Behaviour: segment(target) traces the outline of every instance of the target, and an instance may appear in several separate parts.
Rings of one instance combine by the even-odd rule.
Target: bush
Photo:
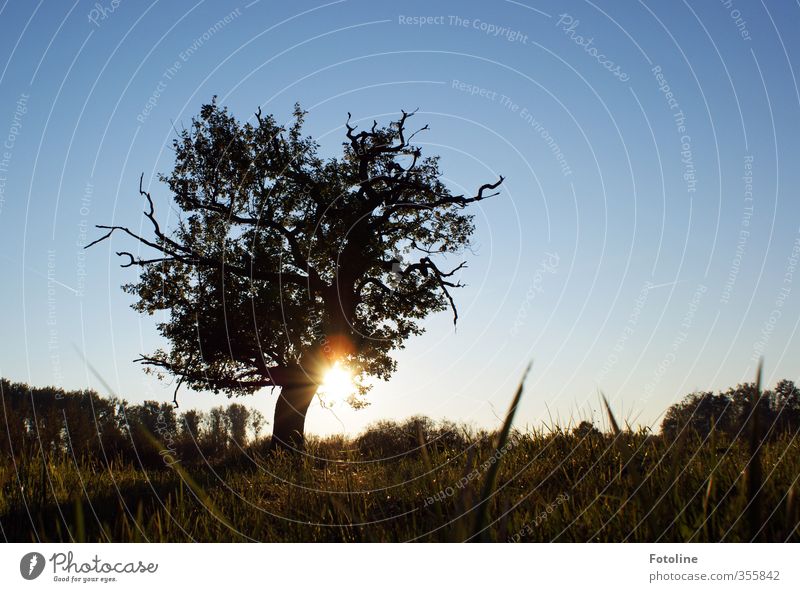
[[[443,421],[437,422],[428,417],[417,415],[409,418],[401,423],[391,420],[384,420],[371,424],[366,431],[356,438],[356,444],[360,453],[371,457],[384,458],[393,456],[420,453],[423,441],[427,447],[435,450],[462,449],[467,446],[467,440],[464,434],[464,429],[449,421]]]

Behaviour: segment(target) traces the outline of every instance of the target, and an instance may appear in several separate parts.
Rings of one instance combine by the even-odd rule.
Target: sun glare
[[[319,392],[332,400],[339,401],[344,400],[354,392],[355,386],[352,373],[337,362],[325,373]]]

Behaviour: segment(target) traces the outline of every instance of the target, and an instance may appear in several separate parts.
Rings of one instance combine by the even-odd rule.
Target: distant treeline
[[[260,412],[238,403],[215,407],[207,412],[193,410],[177,411],[171,403],[150,401],[134,405],[122,399],[103,397],[93,390],[69,391],[54,387],[37,388],[0,379],[0,423],[3,429],[0,438],[0,454],[22,459],[43,455],[65,455],[105,462],[117,460],[153,467],[176,462],[201,463],[225,461],[242,456],[242,450],[261,452],[269,442],[261,433],[267,422]],[[774,389],[758,394],[754,383],[744,383],[723,392],[694,392],[669,408],[660,424],[663,437],[674,438],[686,433],[706,437],[713,431],[732,440],[749,434],[748,422],[755,413],[763,439],[773,439],[784,434],[796,434],[800,428],[800,391],[791,380],[781,380]],[[387,457],[418,448],[421,436],[429,445],[457,447],[468,442],[462,428],[450,422],[435,422],[429,418],[417,416],[403,422],[389,421],[378,422],[351,442],[342,444],[363,454]],[[584,421],[572,430],[578,435],[600,434],[591,422]]]
[[[40,455],[65,454],[80,459],[90,457],[109,462],[113,460],[131,461],[150,466],[176,461],[191,462],[216,461],[262,440],[261,432],[266,422],[262,414],[239,403],[215,407],[207,412],[190,409],[182,412],[167,402],[146,401],[140,404],[132,404],[123,399],[103,397],[93,390],[69,391],[54,387],[38,388],[0,378],[0,423],[4,429],[0,439],[0,453],[18,458],[29,458]]]
[[[772,439],[781,434],[796,434],[800,428],[800,392],[792,380],[782,380],[771,390],[763,391],[759,396],[755,383],[744,383],[723,392],[696,392],[687,396],[680,402],[670,407],[667,411],[661,425],[662,434],[669,437],[674,437],[687,430],[703,436],[709,435],[712,429],[733,439],[739,438],[749,433],[747,427],[749,421],[756,420],[758,425],[758,433],[762,434],[763,439]]]

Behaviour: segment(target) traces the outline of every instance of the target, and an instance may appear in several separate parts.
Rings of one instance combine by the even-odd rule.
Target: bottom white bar
[[[224,585],[226,591],[253,589],[280,589],[359,592],[464,590],[539,589],[585,586],[601,590],[640,590],[646,586],[658,590],[686,589],[799,590],[798,546],[790,544],[409,544],[13,544],[0,545],[0,579],[5,590],[98,589],[119,591],[164,590],[190,586],[209,591]]]

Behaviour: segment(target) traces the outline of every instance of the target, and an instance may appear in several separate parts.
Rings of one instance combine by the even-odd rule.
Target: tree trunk
[[[273,432],[270,446],[270,450],[285,450],[290,453],[302,451],[304,447],[304,428],[307,410],[319,386],[312,381],[308,381],[282,387],[281,392],[276,405],[273,426]]]

